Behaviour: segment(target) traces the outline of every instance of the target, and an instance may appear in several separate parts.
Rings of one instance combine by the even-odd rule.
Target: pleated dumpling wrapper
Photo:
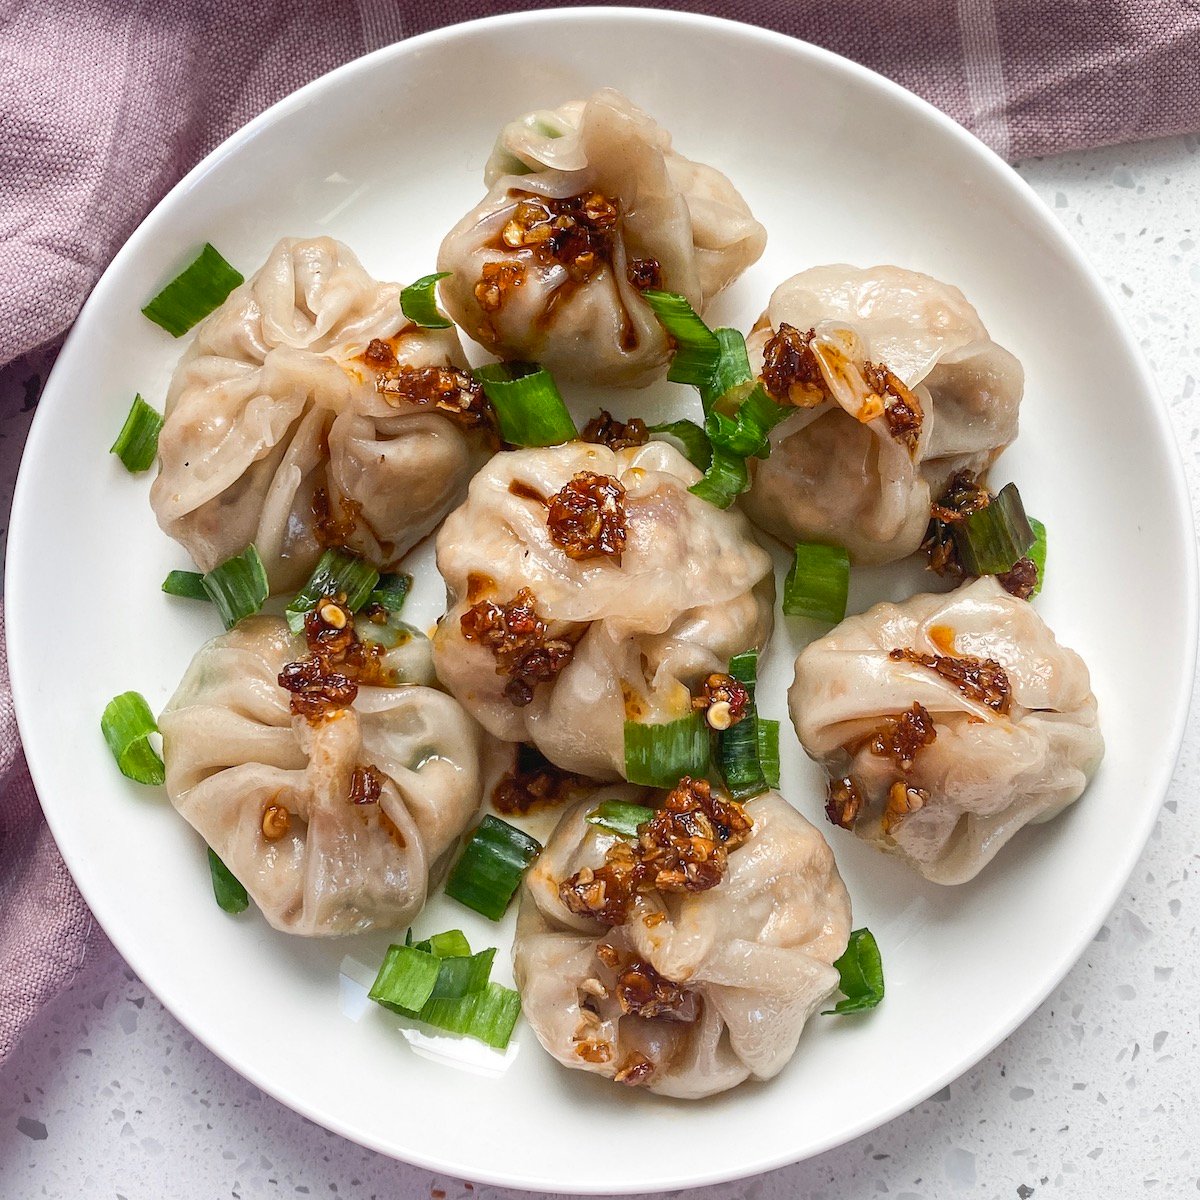
[[[1088,670],[1079,655],[1060,644],[1032,605],[1007,593],[993,577],[985,577],[947,594],[915,596],[901,604],[883,603],[845,621],[801,652],[789,696],[790,713],[803,747],[829,774],[829,818],[876,847],[898,856],[934,883],[955,884],[971,880],[1023,826],[1052,819],[1080,797],[1103,757],[1104,747]]]
[[[983,473],[1016,436],[1024,376],[1019,360],[992,340],[974,308],[957,288],[920,273],[889,265],[863,269],[841,264],[809,269],[780,284],[747,342],[753,368],[775,400],[796,410],[771,432],[770,457],[752,461],[753,485],[741,503],[754,522],[786,542],[819,541],[844,545],[855,563],[885,563],[905,557],[919,548],[930,518],[930,508],[956,470]]]
[[[400,285],[373,280],[346,246],[328,237],[280,240],[261,268],[199,325],[171,380],[159,443],[160,465],[150,498],[159,523],[206,572],[254,542],[262,556],[273,593],[301,587],[326,545],[344,545],[385,570],[428,533],[461,498],[471,472],[481,459],[486,432],[485,400],[468,373],[456,330],[420,328],[406,320],[399,305]]]
[[[720,510],[687,491],[701,473],[666,442],[655,441],[621,450],[581,442],[497,454],[472,480],[466,502],[446,519],[437,539],[437,562],[449,590],[450,606],[434,637],[434,659],[439,679],[491,734],[508,742],[530,742],[557,766],[598,779],[625,778],[624,724],[627,719],[657,724],[682,718],[692,712],[692,691],[739,652],[762,647],[771,633],[774,584],[771,561],[740,512]]]
[[[453,699],[428,684],[432,674],[419,640],[383,654],[359,651],[340,638],[347,626],[318,628],[329,653],[321,660],[278,618],[258,615],[213,640],[198,652],[160,719],[169,798],[247,890],[270,924],[284,932],[319,937],[405,927],[424,906],[432,873],[473,818],[481,803],[480,736],[477,726]]]
[[[439,251],[438,269],[452,274],[441,285],[446,309],[471,337],[502,358],[537,360],[558,376],[617,386],[644,386],[662,375],[672,351],[667,336],[640,292],[651,286],[685,295],[698,312],[762,255],[767,235],[729,179],[712,166],[687,159],[672,148],[671,135],[620,93],[605,88],[586,100],[523,116],[504,127],[484,173],[489,194],[448,233]]]
[[[514,971],[525,1015],[542,1045],[563,1065],[670,1096],[693,1100],[729,1089],[749,1078],[770,1079],[790,1061],[808,1017],[839,987],[839,973],[832,965],[846,950],[851,924],[851,903],[824,837],[776,792],[768,792],[740,806],[714,795],[706,784],[683,780],[636,842],[589,823],[586,816],[603,798],[654,804],[629,787],[606,790],[568,810],[523,884],[514,950]],[[650,870],[657,887],[639,890],[622,886],[647,843],[656,851]],[[708,828],[727,831],[726,842],[696,834]]]

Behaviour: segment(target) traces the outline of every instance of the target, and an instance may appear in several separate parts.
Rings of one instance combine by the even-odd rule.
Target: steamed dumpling
[[[451,601],[434,639],[434,661],[440,680],[490,733],[508,742],[530,742],[559,767],[599,779],[624,776],[624,721],[663,723],[691,711],[691,691],[736,654],[763,645],[771,633],[774,584],[771,561],[740,513],[719,510],[686,490],[701,474],[676,449],[658,441],[620,451],[584,443],[500,453],[473,479],[466,502],[448,517],[437,539],[437,558]]]
[[[946,595],[918,595],[901,604],[883,603],[845,621],[800,653],[789,698],[791,717],[806,752],[825,768],[830,780],[829,818],[879,848],[900,857],[931,881],[949,884],[971,880],[1022,826],[1051,819],[1080,797],[1105,751],[1087,667],[1076,653],[1060,645],[1031,604],[1010,595],[989,576]]]
[[[672,149],[670,135],[620,93],[606,88],[585,101],[570,102],[555,111],[530,113],[505,127],[484,173],[489,195],[448,233],[439,252],[439,270],[452,273],[442,286],[446,309],[471,337],[502,358],[537,360],[559,376],[618,386],[644,386],[661,374],[672,352],[667,337],[639,292],[652,286],[684,294],[698,311],[761,256],[767,235],[729,180],[712,166],[691,161]]]
[[[477,458],[483,402],[477,386],[459,369],[467,365],[455,330],[420,329],[402,317],[399,285],[373,280],[346,246],[326,237],[280,240],[261,269],[199,325],[172,378],[159,442],[160,466],[150,498],[161,529],[183,544],[201,569],[208,570],[255,542],[266,566],[273,592],[302,586],[326,545],[345,545],[385,569],[434,528],[461,496]]]
[[[590,917],[587,900],[597,881],[613,871],[613,853],[630,857],[621,837],[586,822],[586,815],[604,798],[651,804],[644,794],[627,787],[607,790],[568,811],[524,882],[514,949],[514,970],[524,1013],[543,1047],[562,1064],[670,1096],[693,1099],[723,1091],[747,1079],[773,1078],[791,1059],[806,1021],[839,986],[838,971],[831,965],[846,949],[851,923],[850,901],[824,837],[777,793],[768,792],[743,806],[752,827],[731,837],[720,882],[703,891],[649,889],[632,895],[625,916],[609,907]],[[695,795],[686,779],[665,802],[684,811],[687,828],[695,830]]]
[[[753,521],[787,543],[810,540],[842,544],[856,563],[884,563],[904,557],[918,549],[930,519],[930,505],[957,469],[982,473],[1017,435],[1024,372],[1014,356],[991,340],[977,313],[957,288],[917,272],[886,265],[865,269],[833,264],[804,271],[778,286],[748,341],[752,364],[776,400],[797,409],[771,433],[771,453],[765,461],[752,460],[755,481],[742,503]]]
[[[169,799],[244,885],[269,922],[280,931],[318,936],[403,927],[422,909],[431,873],[472,819],[481,803],[479,730],[453,699],[430,687],[400,679],[427,677],[418,639],[389,653],[373,666],[378,683],[359,685],[351,703],[338,707],[321,704],[321,680],[309,681],[310,715],[293,715],[293,695],[278,682],[287,665],[307,662],[304,639],[293,636],[282,619],[264,616],[248,619],[200,649],[160,719]]]

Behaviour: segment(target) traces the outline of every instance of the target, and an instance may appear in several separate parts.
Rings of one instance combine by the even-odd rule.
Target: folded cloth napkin
[[[5,425],[31,403],[33,367],[13,361],[62,337],[103,267],[141,218],[187,168],[246,120],[308,80],[364,52],[458,20],[553,5],[555,0],[211,0],[0,0],[0,290],[6,309],[0,332],[0,421]],[[770,0],[703,0],[679,7],[759,24],[826,46],[888,75],[947,111],[1009,159],[1200,128],[1200,0]],[[0,1061],[30,1018],[105,943],[64,869],[38,809],[17,737],[6,671],[0,685]],[[0,495],[11,496],[12,478],[0,478]]]

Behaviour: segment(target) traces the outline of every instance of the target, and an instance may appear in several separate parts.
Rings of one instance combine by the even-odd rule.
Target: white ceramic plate
[[[1146,371],[1094,272],[1017,175],[949,120],[884,79],[806,44],[747,27],[663,11],[581,10],[515,16],[436,32],[378,52],[313,83],[251,123],[200,164],[155,210],[112,263],[85,308],[45,389],[22,466],[9,541],[7,608],[12,674],[25,749],[53,832],[85,897],[124,957],[174,1014],[228,1063],[285,1103],[334,1130],[391,1155],[468,1178],[550,1190],[603,1192],[676,1188],[745,1175],[826,1150],[906,1110],[973,1064],[1029,1014],[1073,963],[1115,900],[1151,827],[1177,753],[1193,666],[1196,612],[1191,521],[1175,447]],[[136,389],[160,404],[178,346],[139,315],[139,307],[209,239],[249,274],[279,235],[329,233],[347,241],[377,276],[409,280],[432,269],[441,234],[482,195],[481,170],[501,120],[605,86],[620,87],[673,131],[682,152],[713,162],[731,175],[771,234],[766,256],[719,303],[715,319],[748,328],[776,282],[817,261],[896,262],[961,284],[998,340],[1023,359],[1028,381],[1020,438],[992,479],[1018,478],[1029,506],[1050,528],[1049,584],[1036,603],[1056,632],[1091,664],[1109,752],[1085,799],[1049,826],[1023,832],[972,885],[942,890],[830,830],[859,924],[876,931],[887,967],[888,1000],[865,1019],[815,1018],[779,1079],[693,1106],[617,1088],[556,1066],[523,1027],[502,1071],[474,1074],[419,1055],[349,978],[377,964],[386,938],[320,943],[275,934],[254,914],[231,920],[214,906],[200,842],[160,795],[120,778],[97,731],[104,702],[131,687],[161,708],[199,644],[218,630],[211,610],[159,594],[163,574],[186,557],[155,528],[144,478],[131,479],[106,451]],[[765,713],[781,716],[799,631],[781,619],[761,692]],[[498,929],[443,900],[423,914],[418,933],[462,923],[475,943],[508,945],[511,919]],[[787,736],[784,792],[820,823],[819,776]],[[921,587],[917,570],[856,572],[851,609]],[[621,414],[679,407],[687,393],[667,384],[608,401]],[[440,611],[440,581],[419,555],[417,608],[430,620]]]

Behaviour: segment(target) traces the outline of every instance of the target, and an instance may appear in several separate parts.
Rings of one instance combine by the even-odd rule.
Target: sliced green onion
[[[252,543],[242,553],[227,560],[202,577],[203,588],[220,613],[226,629],[231,629],[242,619],[259,611],[269,595],[269,585],[265,569],[257,548]]]
[[[250,905],[247,891],[212,849],[208,848],[208,860],[214,895],[219,907],[227,913],[235,914],[243,911]]]
[[[222,257],[211,244],[206,243],[200,254],[188,267],[169,283],[141,310],[145,316],[178,338],[220,305],[234,288],[243,283],[243,276]]]
[[[1045,525],[1039,520],[1035,518],[1029,518],[1029,524],[1035,536],[1035,541],[1026,554],[1034,563],[1037,568],[1037,581],[1031,595],[1038,595],[1043,588],[1047,553],[1047,533]]]
[[[303,589],[288,605],[285,613],[288,624],[293,633],[303,632],[306,617],[323,597],[346,595],[346,606],[354,613],[365,604],[380,580],[379,572],[365,560],[336,549],[329,549],[324,552]]]
[[[649,427],[649,432],[667,435],[680,443],[685,455],[692,464],[702,471],[707,471],[712,459],[712,448],[707,434],[697,423],[687,420],[679,420]]]
[[[551,375],[534,363],[499,363],[476,368],[475,373],[494,409],[501,438],[510,445],[536,447],[557,445],[577,438],[578,431]]]
[[[757,721],[759,765],[768,787],[775,788],[780,787],[780,750],[779,745],[780,721],[758,717]]]
[[[391,945],[388,950],[369,995],[370,999],[390,1010],[407,1016],[420,1011],[433,994],[441,969],[441,960],[429,951],[406,945]]]
[[[641,296],[654,312],[659,321],[675,343],[675,351],[667,377],[669,381],[701,387],[709,385],[716,373],[722,351],[721,342],[695,311],[689,301],[682,295],[648,288]]]
[[[433,935],[431,938],[415,944],[417,948],[433,954],[438,958],[459,957],[469,957],[472,953],[467,938],[461,930],[456,929]],[[408,932],[411,939],[411,928]],[[410,940],[407,944],[412,944]]]
[[[594,810],[587,815],[586,820],[592,824],[628,838],[636,837],[640,826],[651,820],[655,814],[653,809],[629,803],[616,801],[604,801]]]
[[[766,457],[769,453],[769,432],[789,415],[788,410],[771,399],[761,386],[754,386],[740,403],[735,418],[713,409],[706,419],[705,430],[712,444],[743,457]]]
[[[506,1049],[520,1012],[520,999],[516,991],[490,981],[484,988],[469,993],[459,998],[431,998],[418,1014],[420,1020],[433,1027],[451,1033],[471,1037],[499,1050]]]
[[[445,886],[445,894],[494,921],[501,918],[518,887],[525,871],[541,851],[541,844],[517,828],[488,813],[471,835]]]
[[[401,573],[386,573],[380,575],[376,584],[366,600],[367,605],[379,605],[391,613],[397,613],[402,609],[413,582],[412,575]]]
[[[750,651],[735,656],[729,662],[729,674],[743,684],[749,696],[748,706],[742,719],[719,734],[716,744],[717,763],[732,798],[740,801],[755,797],[768,789],[768,782],[759,760],[760,737],[755,697],[758,652]]]
[[[144,471],[152,465],[157,455],[158,437],[164,423],[163,417],[137,394],[116,440],[110,449],[110,453],[116,454],[129,472],[136,473]]]
[[[1016,484],[1010,483],[987,505],[950,526],[962,566],[968,574],[978,576],[1001,574],[1009,571],[1018,560],[1025,556],[1036,541],[1036,536],[1027,517]]]
[[[487,985],[497,948],[492,947],[473,955],[440,955],[440,968],[431,999],[455,999],[480,990]]]
[[[202,573],[198,572],[179,570],[172,570],[163,582],[161,590],[167,594],[196,600],[209,601],[210,597],[204,586]]]
[[[420,327],[436,329],[449,328],[454,324],[438,310],[436,298],[436,286],[438,281],[449,276],[451,272],[439,272],[422,277],[402,290],[400,300],[402,311],[406,318]]]
[[[720,354],[711,377],[698,384],[705,413],[709,413],[723,396],[753,380],[744,336],[737,330],[730,328],[719,328],[714,332],[720,346]]]
[[[369,994],[370,999],[394,1012],[448,1032],[474,1037],[501,1050],[507,1046],[520,1009],[517,993],[488,981],[496,952],[494,946],[471,956],[465,936],[458,929],[437,935],[413,946],[409,929],[404,945],[391,945]]]
[[[841,1015],[869,1010],[877,1006],[884,999],[885,987],[881,957],[875,938],[867,928],[852,931],[846,952],[832,964],[839,971],[840,981],[839,986],[845,997],[833,1009],[824,1011],[821,1015]]]
[[[784,613],[832,623],[840,622],[844,618],[847,604],[850,570],[848,553],[843,547],[814,543],[799,543],[795,548],[794,562],[785,579],[782,607]]]
[[[744,457],[732,454],[720,447],[714,446],[712,450],[712,460],[702,479],[688,489],[691,493],[721,509],[727,509],[736,497],[749,488],[749,474]]]
[[[708,769],[710,758],[710,739],[708,726],[700,713],[694,712],[670,723],[654,724],[626,721],[624,725],[624,741],[626,776],[628,782],[657,787],[674,788],[684,776],[703,777]]]
[[[148,740],[150,734],[158,731],[156,721],[145,699],[138,692],[130,691],[117,696],[106,705],[101,717],[101,730],[122,774],[136,782],[147,785],[159,785],[165,781],[165,769],[163,761]]]

